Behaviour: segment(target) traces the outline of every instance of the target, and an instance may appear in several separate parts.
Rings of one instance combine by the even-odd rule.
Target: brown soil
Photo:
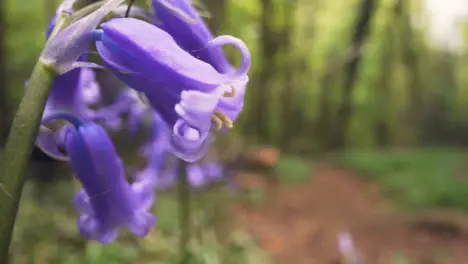
[[[380,197],[379,189],[348,171],[326,165],[316,166],[310,181],[299,186],[280,186],[260,176],[252,174],[239,174],[240,185],[264,189],[268,197],[266,204],[260,206],[234,205],[232,212],[239,224],[256,237],[261,247],[272,254],[280,263],[291,264],[331,264],[340,263],[340,255],[337,248],[337,235],[341,232],[348,232],[353,236],[356,249],[366,264],[391,264],[397,253],[402,253],[421,264],[461,264],[468,263],[468,231],[464,228],[463,223],[468,223],[464,214],[442,212],[413,214],[393,213]]]

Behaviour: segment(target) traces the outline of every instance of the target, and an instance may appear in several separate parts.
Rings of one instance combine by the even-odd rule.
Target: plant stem
[[[187,167],[187,162],[180,159],[179,170],[179,175],[180,179],[178,183],[179,206],[180,212],[179,216],[180,220],[180,253],[179,251],[181,257],[180,264],[184,264],[188,263],[190,255],[189,248],[188,249],[191,236],[191,221],[190,198],[190,190],[188,182]]]
[[[8,253],[21,194],[26,177],[26,171],[35,140],[35,136],[38,130],[50,88],[55,78],[56,74],[53,70],[39,61],[36,65],[32,73],[29,83],[12,124],[11,128],[2,157],[0,161],[0,263],[8,263]]]
[[[126,18],[129,17],[132,6],[134,4],[134,0],[130,0],[130,2],[127,8],[125,15]]]

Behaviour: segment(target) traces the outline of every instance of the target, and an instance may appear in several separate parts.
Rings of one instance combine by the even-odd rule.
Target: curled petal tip
[[[206,153],[208,149],[209,145],[209,132],[201,132],[189,127],[183,120],[178,120],[174,126],[174,129],[171,141],[171,152],[177,157],[185,161],[190,162],[194,162],[202,158]]]
[[[223,35],[217,37],[213,39],[208,42],[208,47],[217,47],[225,45],[232,45],[236,47],[240,51],[242,56],[242,60],[241,64],[238,69],[237,69],[232,73],[227,73],[235,79],[240,78],[248,73],[250,69],[251,65],[251,55],[249,49],[245,43],[241,40],[232,36],[228,35]]]

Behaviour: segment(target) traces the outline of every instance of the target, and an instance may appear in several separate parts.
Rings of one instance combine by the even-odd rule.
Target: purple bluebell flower
[[[86,68],[75,68],[57,76],[53,84],[44,113],[44,117],[54,114],[56,112],[61,112],[65,111],[77,116],[83,120],[89,120],[102,121],[106,127],[116,130],[120,128],[120,115],[132,109],[135,101],[127,96],[122,96],[115,101],[111,106],[100,107],[97,111],[92,110],[88,107],[93,104],[95,105],[101,100],[101,91],[95,75],[92,69]],[[59,148],[63,143],[62,128],[57,131],[53,131],[45,126],[41,126],[36,143],[36,144],[43,152],[56,159],[63,160],[67,160],[67,157],[60,152]],[[72,9],[76,0],[65,0],[59,7],[54,17],[52,18],[46,31],[47,40],[55,27],[57,21],[57,17],[64,13],[71,15],[76,11]],[[87,58],[87,51],[83,50],[82,55],[77,59],[83,63]],[[115,11],[117,15],[123,12],[120,5]],[[140,16],[145,13],[138,8],[134,8]],[[115,87],[103,87],[107,89]]]
[[[87,238],[106,243],[112,242],[117,236],[120,228],[125,227],[135,234],[141,236],[146,235],[155,221],[154,216],[149,213],[154,197],[153,188],[141,182],[128,183],[125,177],[123,166],[110,139],[102,127],[92,122],[82,122],[75,117],[68,114],[56,114],[46,119],[63,118],[71,122],[74,128],[68,127],[64,136],[65,147],[69,156],[71,165],[75,175],[84,188],[75,196],[75,206],[80,214],[78,225],[81,234]]]
[[[173,135],[171,140],[173,153],[184,160],[192,162],[200,158],[206,149],[213,121],[218,130],[224,127],[231,128],[232,122],[226,114],[221,112],[217,107],[224,96],[232,96],[235,92],[232,85],[238,83],[240,79],[244,78],[250,67],[250,53],[243,42],[231,36],[220,36],[207,43],[207,47],[217,47],[227,44],[232,44],[239,48],[243,56],[241,67],[229,73],[220,73],[209,64],[196,58],[178,46],[172,37],[164,31],[148,23],[134,19],[126,19],[114,19],[101,25],[103,29],[95,31],[97,49],[107,67],[132,88],[145,94],[152,107],[159,112],[172,129]],[[232,108],[242,107],[242,102],[235,101],[239,104]]]
[[[56,112],[60,112],[65,111],[75,115],[84,120],[89,120],[93,118],[94,112],[90,110],[88,106],[97,102],[100,96],[98,86],[93,71],[87,68],[78,68],[77,65],[88,65],[85,61],[86,57],[86,52],[91,42],[91,32],[98,24],[106,14],[119,6],[125,0],[112,0],[105,3],[97,10],[93,13],[72,23],[71,25],[60,30],[56,30],[53,36],[51,35],[55,28],[58,17],[64,19],[61,15],[65,13],[70,16],[74,11],[73,8],[74,0],[65,0],[58,9],[55,16],[52,18],[46,31],[46,37],[48,41],[40,59],[42,63],[47,64],[54,70],[59,73],[52,86],[48,101],[43,114],[44,117],[52,115]],[[58,150],[63,140],[62,134],[63,130],[53,131],[45,126],[41,126],[36,143],[39,148],[51,157],[62,160],[66,160],[68,158]]]
[[[195,8],[189,0],[174,0],[170,1],[164,0],[152,0],[152,4],[155,16],[155,24],[170,34],[181,47],[194,56],[204,61],[212,66],[221,73],[227,73],[235,71],[233,66],[232,66],[219,46],[208,45],[214,38],[211,32],[206,24],[198,14]],[[243,108],[243,102],[247,84],[249,79],[247,73],[231,84],[235,93],[229,97],[222,97],[216,108],[220,112],[226,115],[228,119],[234,122]]]
[[[157,190],[164,190],[172,187],[177,183],[178,177],[180,160],[170,153],[169,139],[170,139],[168,126],[160,116],[160,115],[153,111],[152,114],[152,135],[148,143],[143,146],[140,151],[141,156],[147,159],[148,163],[144,169],[136,174],[136,180],[147,183],[152,186]],[[206,162],[198,164],[189,164],[187,168],[187,175],[190,186],[194,188],[202,187],[221,179],[223,172],[223,168],[219,163],[213,162]]]
[[[217,163],[202,163],[200,164],[190,164],[187,168],[187,175],[189,183],[192,187],[199,188],[218,181],[222,178],[222,166]]]
[[[43,114],[43,118],[59,112],[67,112],[76,116],[83,120],[91,120],[95,114],[93,110],[88,107],[96,102],[100,99],[99,86],[95,80],[93,71],[90,69],[75,69],[57,77],[52,86],[46,106]],[[43,152],[52,157],[59,160],[67,160],[67,157],[60,152],[60,147],[63,142],[63,129],[59,129],[55,131],[41,125],[36,141],[36,146],[40,148]]]

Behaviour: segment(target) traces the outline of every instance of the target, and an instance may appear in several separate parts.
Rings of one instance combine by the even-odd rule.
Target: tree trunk
[[[408,117],[408,122],[415,132],[420,129],[424,111],[424,95],[420,64],[420,60],[418,57],[418,53],[412,28],[410,14],[407,5],[404,0],[398,0],[400,16],[401,46],[403,60],[406,70],[408,95],[409,99],[409,105],[407,109]],[[418,141],[416,137],[412,139]]]
[[[380,64],[380,73],[376,87],[378,88],[376,102],[377,100],[376,109],[378,111],[375,130],[376,140],[377,146],[384,147],[389,145],[390,141],[388,118],[388,114],[390,111],[389,99],[391,96],[391,79],[393,70],[395,53],[395,26],[394,21],[399,21],[401,18],[401,10],[402,0],[398,0],[395,4],[390,17],[386,25],[382,42]]]
[[[224,18],[226,15],[226,0],[205,0],[204,2],[207,6],[210,16],[208,20],[207,18],[207,23],[214,35],[218,35],[221,31],[222,27],[224,23]]]
[[[271,26],[271,20],[274,19],[274,1],[270,0],[262,0],[262,8],[260,32],[261,32],[260,44],[261,66],[257,81],[256,92],[253,99],[254,105],[254,122],[256,125],[256,135],[264,141],[269,142],[271,141],[271,135],[269,129],[269,115],[268,117],[270,96],[268,92],[270,88],[269,86],[272,77],[276,72],[275,66],[276,64],[276,54],[277,56],[279,46],[277,37]]]
[[[6,56],[6,49],[5,45],[6,39],[6,5],[5,1],[1,1],[0,4],[0,146],[3,146],[5,140],[8,134],[11,116],[10,106],[8,98],[8,77],[6,65],[7,61]]]
[[[297,94],[294,84],[294,74],[297,67],[296,63],[295,54],[293,50],[292,43],[295,25],[295,13],[297,6],[297,0],[288,0],[284,2],[284,18],[285,24],[282,31],[282,49],[285,53],[284,62],[285,67],[283,71],[284,73],[284,85],[282,88],[282,113],[281,124],[287,124],[288,122],[295,123],[303,121],[298,119],[298,117],[294,113],[295,108],[294,98]],[[293,130],[293,126],[286,125],[282,125],[280,144],[286,150],[291,144],[291,139],[295,136],[299,136],[299,130]]]
[[[359,53],[346,63],[342,91],[342,101],[337,113],[335,124],[333,140],[332,145],[333,149],[339,149],[345,147],[347,134],[351,118],[353,113],[352,98],[352,94],[356,80],[359,74],[359,69],[362,59],[362,54]],[[354,33],[352,38],[351,45],[353,51],[358,51],[362,49],[369,34],[370,25],[375,7],[375,0],[362,0],[359,9],[359,14],[356,21]]]
[[[314,129],[316,137],[321,144],[320,149],[327,150],[330,146],[331,142],[330,133],[332,129],[332,115],[331,100],[332,90],[335,78],[335,74],[331,71],[327,71],[324,75],[320,77],[320,82],[319,103],[319,115],[314,125]]]

